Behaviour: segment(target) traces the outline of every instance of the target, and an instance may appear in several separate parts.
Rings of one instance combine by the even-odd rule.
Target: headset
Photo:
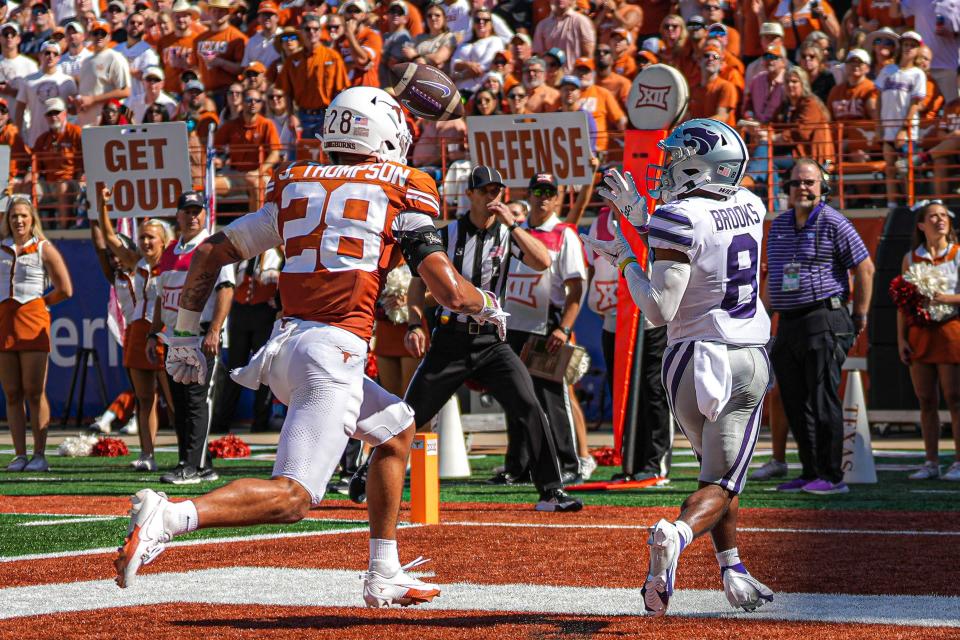
[[[830,183],[830,175],[826,169],[818,162],[811,158],[799,158],[793,166],[787,172],[787,178],[781,181],[781,190],[788,196],[790,192],[790,180],[789,175],[795,167],[801,164],[808,164],[817,168],[821,176],[821,194],[820,198],[823,202],[833,192]]]

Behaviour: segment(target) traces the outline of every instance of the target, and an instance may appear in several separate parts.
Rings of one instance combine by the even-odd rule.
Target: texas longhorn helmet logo
[[[668,107],[667,98],[673,88],[670,86],[649,86],[641,83],[636,86],[639,94],[636,102],[634,108],[645,108],[649,107],[667,111]]]

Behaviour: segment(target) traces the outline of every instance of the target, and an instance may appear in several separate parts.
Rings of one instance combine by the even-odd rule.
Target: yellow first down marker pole
[[[415,523],[428,524],[439,524],[439,476],[438,435],[434,433],[421,433],[415,435],[411,450],[411,521]]]

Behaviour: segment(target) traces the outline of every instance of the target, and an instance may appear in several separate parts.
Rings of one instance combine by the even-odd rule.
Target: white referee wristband
[[[201,312],[189,310],[179,307],[178,311],[175,334],[182,335],[199,335],[200,331]]]

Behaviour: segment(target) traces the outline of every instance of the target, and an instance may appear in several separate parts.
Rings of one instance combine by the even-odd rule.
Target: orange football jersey
[[[413,229],[404,225],[403,214],[413,213],[439,217],[439,196],[434,180],[420,170],[391,162],[356,165],[329,165],[301,160],[278,171],[266,189],[266,201],[277,206],[277,231],[283,240],[286,261],[278,282],[284,315],[338,326],[369,340],[372,334],[375,306],[386,275],[397,263],[401,257],[395,229]]]

